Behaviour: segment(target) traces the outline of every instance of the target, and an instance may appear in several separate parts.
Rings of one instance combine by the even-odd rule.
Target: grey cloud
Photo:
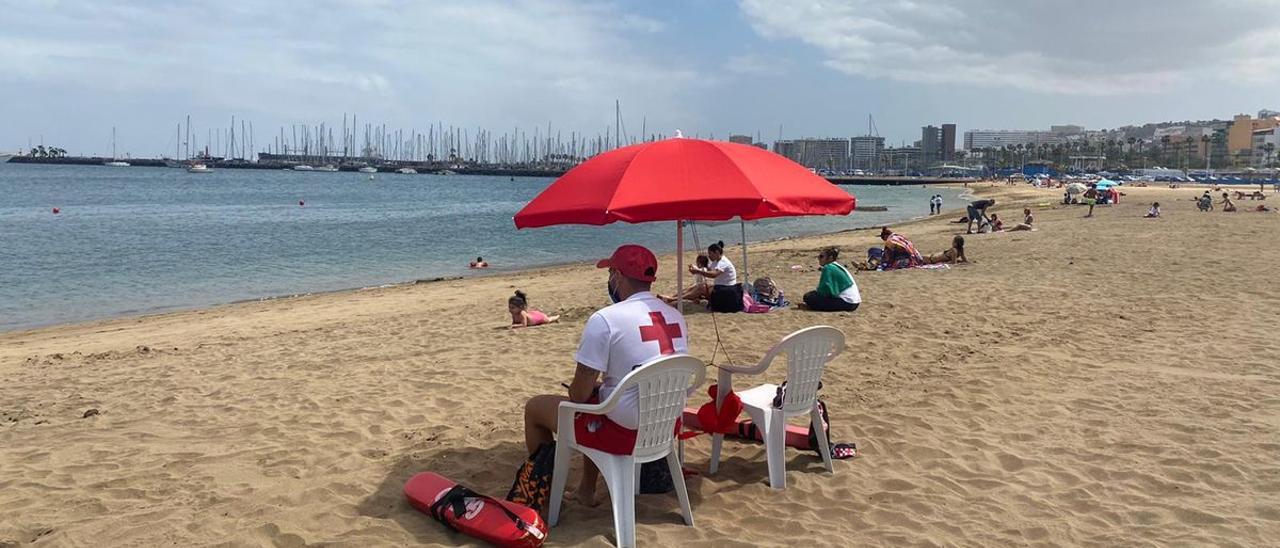
[[[1191,78],[1230,75],[1266,78],[1270,73],[1257,67],[1274,65],[1265,49],[1257,44],[1280,37],[1280,2],[1274,0],[1204,1],[1189,0],[1048,2],[1044,1],[972,0],[953,2],[938,0],[872,1],[741,0],[740,6],[755,30],[766,38],[799,40],[820,50],[828,66],[850,74],[915,82],[1009,86],[1037,92],[1080,94],[1124,94],[1162,90]]]

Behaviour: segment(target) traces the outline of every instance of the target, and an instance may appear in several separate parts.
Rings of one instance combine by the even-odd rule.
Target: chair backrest
[[[670,448],[675,436],[675,422],[682,414],[690,394],[702,384],[706,373],[706,366],[700,359],[683,354],[676,354],[659,358],[642,365],[631,372],[621,381],[615,392],[620,393],[633,388],[638,389],[638,418],[637,439],[633,455],[642,461],[646,457],[665,454]]]
[[[769,362],[778,355],[785,355],[787,360],[787,374],[782,407],[783,413],[789,415],[808,412],[812,408],[825,365],[845,349],[845,336],[840,330],[829,326],[814,326],[794,332],[775,345],[763,359],[762,363]]]

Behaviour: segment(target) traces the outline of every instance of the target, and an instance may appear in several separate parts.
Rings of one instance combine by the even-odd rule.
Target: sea
[[[0,331],[201,307],[232,302],[383,285],[431,278],[476,275],[467,264],[480,255],[493,266],[485,275],[603,257],[621,243],[641,243],[660,253],[675,251],[675,223],[616,224],[604,226],[564,226],[516,230],[512,215],[554,180],[547,178],[378,173],[371,181],[368,174],[221,169],[204,175],[168,168],[0,164]],[[887,206],[884,212],[857,211],[846,217],[810,217],[764,220],[746,223],[747,243],[887,224],[927,215],[929,196],[942,193],[947,208],[960,203],[960,188],[844,186],[863,205]],[[702,246],[720,239],[732,246],[742,241],[739,223],[696,226]]]

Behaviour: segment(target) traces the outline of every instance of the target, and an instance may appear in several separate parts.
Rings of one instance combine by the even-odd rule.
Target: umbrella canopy
[[[1066,186],[1066,191],[1071,194],[1079,194],[1084,192],[1087,190],[1087,186],[1078,182],[1074,182]]]
[[[745,220],[804,215],[846,215],[855,208],[855,197],[785,157],[749,145],[678,137],[620,148],[596,156],[566,173],[519,211],[513,219],[518,229],[564,224],[602,225],[620,221],[632,223],[656,221],[696,220],[721,221],[737,218]]]
[[[1102,179],[1095,183],[1096,188],[1101,189],[1108,189],[1119,184],[1115,182],[1107,179]]]

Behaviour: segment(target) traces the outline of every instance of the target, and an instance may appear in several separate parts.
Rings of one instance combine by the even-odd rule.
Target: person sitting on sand
[[[713,282],[707,294],[708,305],[713,311],[722,312],[741,312],[743,288],[739,283],[736,274],[736,269],[733,264],[724,254],[724,241],[719,241],[706,248],[710,264],[705,268],[700,268],[695,265],[691,265],[688,270],[691,274],[704,276]]]
[[[816,290],[807,292],[803,297],[805,308],[816,311],[853,311],[857,309],[861,301],[860,293],[856,283],[848,269],[838,263],[839,250],[835,247],[829,247],[821,251],[818,256],[818,260],[821,270],[820,278]]]
[[[1228,193],[1223,192],[1222,197],[1223,199],[1221,203],[1223,212],[1235,212],[1237,209],[1233,201],[1229,197]]]
[[[1023,212],[1024,216],[1024,221],[1010,228],[1009,231],[1030,231],[1035,230],[1033,226],[1034,220],[1034,216],[1029,208],[1024,208]]]
[[[470,263],[469,268],[474,269],[479,269],[488,268],[489,265],[482,257],[478,256],[475,260]]]
[[[681,313],[649,292],[659,266],[655,255],[643,246],[629,244],[618,247],[611,257],[597,262],[597,268],[608,268],[607,290],[615,303],[594,313],[587,321],[575,358],[577,365],[567,395],[538,395],[527,401],[524,412],[526,450],[532,455],[545,443],[553,441],[558,425],[558,410],[561,402],[594,403],[607,399],[625,376],[637,366],[666,355],[688,352],[687,325]],[[638,420],[638,392],[629,392],[622,395],[616,408],[605,415],[576,414],[573,426],[577,444],[613,454],[630,454],[636,443]],[[589,459],[584,459],[583,473],[575,498],[587,505],[597,505],[595,494],[599,471]],[[604,383],[597,385],[597,380],[602,374]]]
[[[1202,196],[1196,200],[1198,210],[1202,212],[1213,211],[1213,201],[1209,191],[1206,190]]]
[[[1148,212],[1144,216],[1144,218],[1159,218],[1161,213],[1160,208],[1159,202],[1154,202]]]
[[[994,213],[990,216],[989,220],[991,227],[992,232],[996,232],[1003,231],[1004,229],[1002,220],[998,219],[998,214]]]
[[[526,294],[522,291],[516,290],[514,295],[508,299],[509,312],[511,313],[512,323],[509,328],[530,327],[558,322],[560,316],[556,315],[549,316],[542,312],[537,310],[530,310],[528,307],[528,299]]]
[[[881,269],[886,270],[916,267],[923,264],[923,259],[912,242],[903,235],[895,233],[885,226],[881,231],[880,238],[885,242]]]
[[[679,296],[682,300],[694,302],[696,303],[709,298],[711,291],[711,286],[706,281],[706,277],[699,273],[694,273],[695,280],[693,285],[685,289]],[[695,268],[690,270],[708,270],[710,263],[708,254],[699,254],[695,260]],[[677,301],[677,297],[658,295],[660,299],[669,304],[673,303]]]
[[[952,241],[952,247],[942,252],[929,255],[924,257],[924,263],[929,264],[952,263],[968,263],[964,248],[965,241],[962,235],[955,235]]]

